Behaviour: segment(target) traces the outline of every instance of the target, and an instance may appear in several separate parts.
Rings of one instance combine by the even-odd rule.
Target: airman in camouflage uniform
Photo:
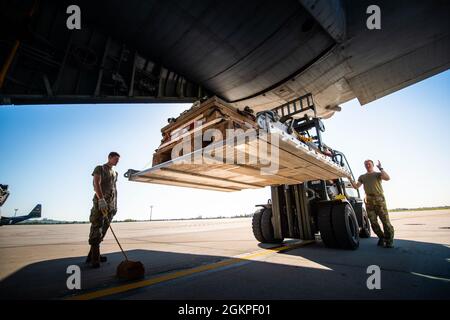
[[[106,261],[106,257],[100,256],[100,245],[109,227],[109,225],[117,211],[117,191],[116,187],[117,177],[117,172],[113,170],[113,166],[117,165],[120,155],[115,152],[111,152],[108,157],[108,163],[95,167],[92,175],[94,178],[94,186],[95,194],[93,198],[93,206],[91,210],[90,219],[91,225],[89,237],[89,244],[91,245],[91,249],[86,260],[87,263],[91,263],[92,267],[97,268],[100,266],[100,262]]]
[[[393,242],[394,234],[394,229],[390,222],[385,200],[384,195],[366,195],[366,207],[369,219],[371,223],[372,228],[375,233],[380,239],[384,239],[386,246],[392,246]],[[378,222],[377,217],[381,220],[383,227],[382,231]]]
[[[363,184],[366,195],[366,207],[369,220],[373,231],[379,238],[378,245],[388,248],[393,248],[394,229],[390,222],[387,207],[381,183],[382,180],[388,181],[390,178],[388,174],[383,170],[379,161],[377,166],[381,172],[375,172],[373,169],[373,160],[366,160],[364,163],[367,173],[360,176],[357,182],[352,181],[352,185],[356,188],[359,188]],[[383,226],[383,231],[378,222],[378,217],[381,221]]]

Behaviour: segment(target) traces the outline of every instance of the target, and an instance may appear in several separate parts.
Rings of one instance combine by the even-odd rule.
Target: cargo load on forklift
[[[308,94],[273,109],[255,114],[251,108],[238,109],[216,97],[194,103],[191,108],[183,112],[176,118],[170,118],[167,125],[161,129],[162,137],[161,143],[153,155],[152,167],[142,170],[129,169],[125,176],[132,181],[196,188],[228,192],[283,184],[292,185],[314,180],[350,177],[350,171],[338,161],[337,154],[321,141],[321,132],[325,131],[322,121],[315,117],[315,109],[312,96]],[[315,129],[315,135],[310,134],[311,128]]]

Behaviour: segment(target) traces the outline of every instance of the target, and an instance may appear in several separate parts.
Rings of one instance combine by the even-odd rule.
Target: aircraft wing
[[[343,0],[323,1],[317,0],[243,1],[166,1],[130,0],[126,2],[101,0],[95,1],[42,1],[33,11],[33,1],[21,1],[19,6],[2,8],[3,18],[10,26],[7,30],[24,30],[13,26],[29,23],[33,32],[11,36],[0,43],[0,56],[3,60],[3,72],[0,79],[1,104],[49,103],[140,102],[191,102],[203,97],[215,95],[227,102],[238,107],[250,106],[256,111],[269,109],[307,93],[312,93],[319,116],[328,117],[340,109],[339,105],[356,97],[362,105],[448,69],[450,65],[450,2],[443,0],[401,0],[393,1]],[[68,15],[65,10],[70,3],[78,5],[82,13],[81,30],[71,31],[66,26]],[[367,8],[375,3],[380,9],[380,29],[368,29],[367,22],[371,15]]]

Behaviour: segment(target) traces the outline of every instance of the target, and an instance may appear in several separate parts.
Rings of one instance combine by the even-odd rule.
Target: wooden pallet
[[[243,141],[232,146],[223,146],[222,140],[211,144],[208,148],[217,152],[221,152],[225,155],[234,155],[234,161],[229,163],[225,160],[216,160],[205,154],[205,149],[199,149],[175,159],[158,164],[149,169],[134,173],[129,176],[129,180],[143,182],[212,190],[228,192],[284,184],[296,184],[312,180],[335,179],[341,177],[350,177],[350,173],[332,161],[331,158],[311,149],[301,141],[277,128],[270,128],[270,137],[260,130],[256,139]],[[262,155],[258,153],[258,143],[267,142],[268,152]],[[268,167],[268,163],[260,163],[266,160],[275,165],[279,168],[272,172],[264,172],[261,170]],[[278,156],[272,158],[271,147],[277,145],[276,140],[278,143]],[[237,161],[237,155],[244,155],[243,164]],[[259,160],[255,163],[248,163],[253,156]]]

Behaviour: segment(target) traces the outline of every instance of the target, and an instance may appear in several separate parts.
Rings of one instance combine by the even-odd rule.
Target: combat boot
[[[92,245],[91,248],[91,267],[94,268],[99,268],[100,266],[100,250],[99,245]]]
[[[381,246],[384,247],[385,246],[385,242],[383,238],[382,240],[381,237],[378,241],[377,246]]]
[[[87,264],[91,263],[92,251],[92,250],[91,248],[86,259],[85,263]],[[100,262],[105,262],[107,261],[107,257],[102,255],[100,255]]]
[[[386,241],[384,247],[385,248],[394,248],[393,241]]]

